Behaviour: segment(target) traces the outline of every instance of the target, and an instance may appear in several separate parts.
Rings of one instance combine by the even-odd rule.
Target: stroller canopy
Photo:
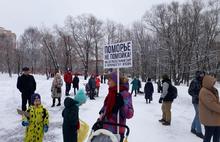
[[[92,134],[89,138],[88,142],[119,142],[119,141],[115,135],[111,132],[107,130],[103,129],[100,129],[98,130],[93,133]]]

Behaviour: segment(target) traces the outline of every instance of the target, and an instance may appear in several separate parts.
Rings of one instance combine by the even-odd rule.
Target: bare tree
[[[73,17],[69,16],[66,21],[66,24],[69,29],[70,29],[73,40],[74,41],[76,46],[74,46],[74,48],[84,67],[84,75],[86,80],[88,75],[89,63],[90,55],[94,48],[93,43],[94,43],[93,32],[94,23],[95,17],[91,15],[82,15],[80,16],[79,16],[74,19]]]
[[[24,46],[21,48],[25,48],[25,53],[24,53],[26,58],[24,62],[26,63],[24,64],[31,66],[33,74],[36,71],[34,70],[38,68],[37,66],[40,56],[41,40],[41,35],[39,29],[35,27],[28,27],[21,36],[20,41],[20,46]]]
[[[94,17],[92,17],[91,21],[92,27],[92,31],[94,43],[95,49],[94,47],[95,51],[94,50],[95,58],[95,69],[97,76],[99,73],[99,65],[98,67],[99,62],[99,58],[100,52],[102,52],[103,35],[102,28],[102,22],[96,18]]]
[[[42,32],[42,36],[43,48],[46,48],[48,51],[50,59],[52,60],[52,64],[53,64],[55,70],[58,71],[60,69],[59,66],[57,59],[56,52],[56,47],[57,49],[55,37],[51,34],[49,30],[45,29]]]
[[[2,71],[4,71],[4,66],[5,68],[9,74],[10,77],[12,77],[12,63],[14,55],[15,45],[13,42],[15,41],[13,34],[10,34],[0,33],[0,44],[1,56],[3,57],[2,64],[1,62],[3,69]]]

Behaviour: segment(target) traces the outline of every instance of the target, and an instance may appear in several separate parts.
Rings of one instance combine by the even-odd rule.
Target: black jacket
[[[90,78],[88,83],[91,90],[95,90],[96,86],[95,78],[91,78],[93,77]]]
[[[76,75],[73,79],[72,84],[73,82],[73,88],[78,88],[79,86],[79,79]]]
[[[75,104],[79,103],[73,99],[69,97],[67,97],[64,101],[64,105],[65,107],[62,113],[63,119],[63,127],[62,125],[63,131],[63,138],[64,142],[77,142],[77,125],[79,121],[79,115],[78,117],[79,107]]]
[[[22,94],[26,95],[30,95],[34,94],[34,93],[36,89],[36,83],[34,77],[31,75],[26,75],[22,74],[24,75],[19,76],[17,80],[17,87]]]
[[[202,81],[197,78],[195,78],[190,84],[188,91],[189,95],[192,96],[192,103],[194,104],[198,104],[199,102],[199,94],[201,87],[201,85]]]

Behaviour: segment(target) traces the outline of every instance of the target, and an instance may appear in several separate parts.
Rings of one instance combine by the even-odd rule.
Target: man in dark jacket
[[[162,112],[162,119],[159,120],[163,125],[167,126],[171,124],[171,108],[174,97],[173,99],[172,96],[168,90],[170,85],[171,85],[171,81],[168,76],[169,75],[165,74],[162,77],[162,91],[161,96],[159,100],[159,103],[162,103],[162,108],[161,106]]]
[[[191,128],[191,132],[197,136],[201,138],[203,138],[202,130],[201,128],[201,124],[199,118],[198,103],[199,105],[199,93],[202,86],[202,80],[205,74],[204,72],[200,71],[196,71],[195,78],[191,81],[188,91],[189,94],[192,98],[192,103],[194,107],[195,111],[195,116],[192,123]]]
[[[90,97],[91,101],[93,99],[96,99],[94,98],[95,94],[96,84],[95,79],[95,75],[91,75],[91,76],[88,83],[89,84],[90,92]]]
[[[36,89],[36,84],[35,80],[33,76],[29,74],[29,70],[30,71],[28,67],[24,67],[22,70],[23,74],[22,75],[18,77],[17,82],[17,87],[22,94],[21,93],[22,101],[22,110],[25,111],[26,111],[27,107],[26,109],[27,100],[30,107],[31,103],[31,95],[34,94],[34,93]]]
[[[73,84],[74,91],[74,95],[76,95],[76,89],[79,90],[79,79],[77,74],[75,74],[75,75],[72,82]]]

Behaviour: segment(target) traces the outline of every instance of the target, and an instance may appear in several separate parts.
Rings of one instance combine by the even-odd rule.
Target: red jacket
[[[100,87],[100,78],[98,77],[96,77],[96,87]]]
[[[67,83],[71,84],[72,82],[72,73],[70,72],[66,72],[64,75],[64,81]]]

